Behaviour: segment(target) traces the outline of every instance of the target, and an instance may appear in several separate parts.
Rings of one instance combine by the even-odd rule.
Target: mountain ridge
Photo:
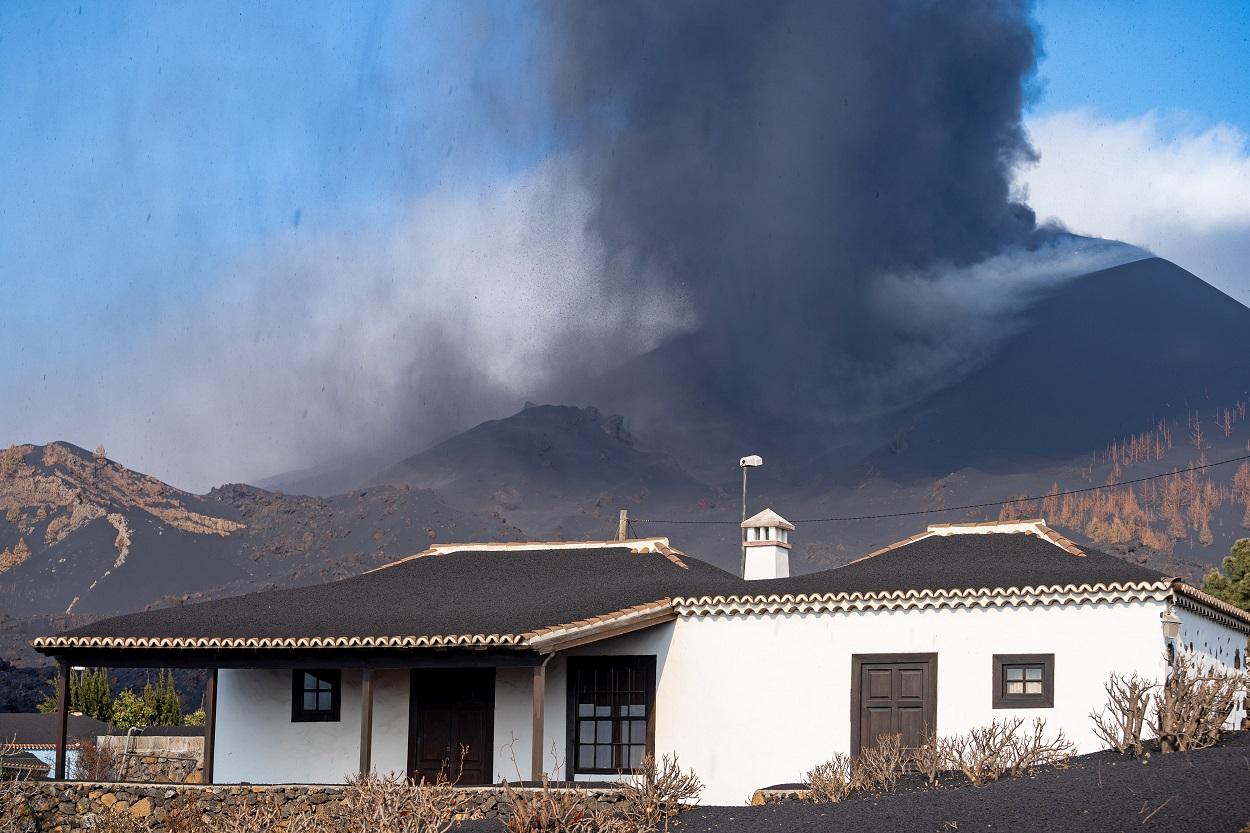
[[[195,496],[68,443],[14,446],[0,455],[0,655],[29,660],[24,639],[101,615],[343,577],[424,549],[436,541],[611,538],[621,509],[628,510],[633,534],[668,535],[682,550],[719,566],[736,569],[741,504],[738,455],[761,452],[766,464],[750,474],[750,508],[770,506],[791,519],[931,513],[860,521],[802,523],[796,532],[793,568],[798,573],[836,565],[937,522],[1042,514],[1076,541],[1192,576],[1219,559],[1250,522],[1250,465],[1171,475],[1199,463],[1243,455],[1250,446],[1250,310],[1166,261],[1147,259],[1073,279],[1039,294],[1017,330],[949,388],[897,413],[835,428],[822,414],[802,412],[805,390],[787,391],[790,413],[760,408],[698,378],[698,337],[685,336],[605,377],[599,390],[613,393],[595,406],[531,405],[379,466],[357,488],[322,497],[230,483]],[[1146,484],[1063,499],[1046,495],[1155,474],[1168,475]],[[947,507],[1021,497],[1040,496],[1034,503],[955,513]],[[645,371],[671,360],[669,378],[647,388]],[[690,387],[667,399],[671,386],[693,373]],[[645,404],[643,418],[621,406]],[[315,466],[300,475],[332,476]]]

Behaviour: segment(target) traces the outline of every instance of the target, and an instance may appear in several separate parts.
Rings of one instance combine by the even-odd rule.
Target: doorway
[[[852,655],[851,736],[852,754],[874,747],[879,736],[896,734],[901,735],[903,749],[915,749],[923,743],[926,737],[936,731],[937,671],[937,653],[917,654],[887,654]]]
[[[411,678],[408,771],[410,777],[433,782],[441,773],[467,787],[493,784],[493,727],[495,672],[494,668],[476,669],[413,669]]]

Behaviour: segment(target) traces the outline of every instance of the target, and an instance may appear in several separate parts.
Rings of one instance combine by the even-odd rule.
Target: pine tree
[[[174,678],[172,671],[163,670],[158,682],[156,700],[157,706],[156,725],[178,726],[182,724],[182,712],[180,699],[176,690]]]
[[[112,714],[112,693],[107,671],[102,668],[94,670],[81,684],[84,688],[82,699],[83,713],[96,719],[107,722],[111,720]]]
[[[160,715],[159,694],[159,689],[153,686],[150,680],[145,682],[141,697],[143,712],[148,725],[156,725]]]
[[[1228,557],[1223,558],[1223,570],[1212,569],[1204,578],[1202,590],[1243,610],[1250,610],[1250,538],[1237,539]]]

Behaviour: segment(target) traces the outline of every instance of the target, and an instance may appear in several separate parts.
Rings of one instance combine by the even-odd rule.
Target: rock
[[[116,795],[112,793],[106,793],[99,797],[100,803],[107,808],[112,806],[117,803],[118,799]]]
[[[146,797],[128,807],[131,815],[137,818],[145,818],[152,814],[152,801]]]

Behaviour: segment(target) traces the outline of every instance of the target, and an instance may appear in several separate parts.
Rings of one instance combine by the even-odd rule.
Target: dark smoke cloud
[[[478,7],[467,28],[534,44],[529,71],[500,81],[497,63],[468,56],[430,87],[472,91],[448,112],[487,108],[499,133],[473,132],[472,147],[508,143],[554,149],[549,157],[484,183],[472,174],[501,152],[456,154],[435,190],[384,212],[366,229],[313,222],[242,255],[185,316],[172,316],[132,357],[88,383],[69,377],[18,386],[31,393],[0,425],[11,436],[105,444],[116,458],[194,489],[332,461],[394,458],[535,398],[618,409],[639,424],[682,424],[698,435],[717,419],[733,459],[760,420],[731,414],[745,402],[770,403],[846,421],[889,410],[951,380],[1004,331],[1004,323],[1039,285],[1105,262],[1107,253],[1071,252],[1039,228],[1011,187],[1014,169],[1034,158],[1020,121],[1038,50],[1028,4],[1014,0],[807,2],[803,0],[577,0],[543,6],[539,29],[517,32],[497,6]],[[611,375],[616,364],[659,356],[632,379]],[[704,411],[673,419],[686,392]],[[744,378],[767,385],[766,396],[742,396]],[[39,414],[38,432],[27,430],[22,414]]]
[[[592,1],[554,4],[548,10],[554,103],[587,186],[598,200],[591,220],[609,255],[608,286],[624,297],[638,290],[639,274],[663,275],[683,292],[701,320],[703,349],[721,356],[731,367],[782,366],[797,374],[854,360],[877,361],[896,335],[873,308],[872,286],[883,273],[926,269],[936,262],[959,267],[1036,238],[1034,215],[1012,195],[1012,170],[1034,157],[1020,119],[1039,51],[1028,2],[985,0],[835,2],[694,0]],[[736,337],[747,317],[786,323],[770,333],[771,350],[755,339]]]

